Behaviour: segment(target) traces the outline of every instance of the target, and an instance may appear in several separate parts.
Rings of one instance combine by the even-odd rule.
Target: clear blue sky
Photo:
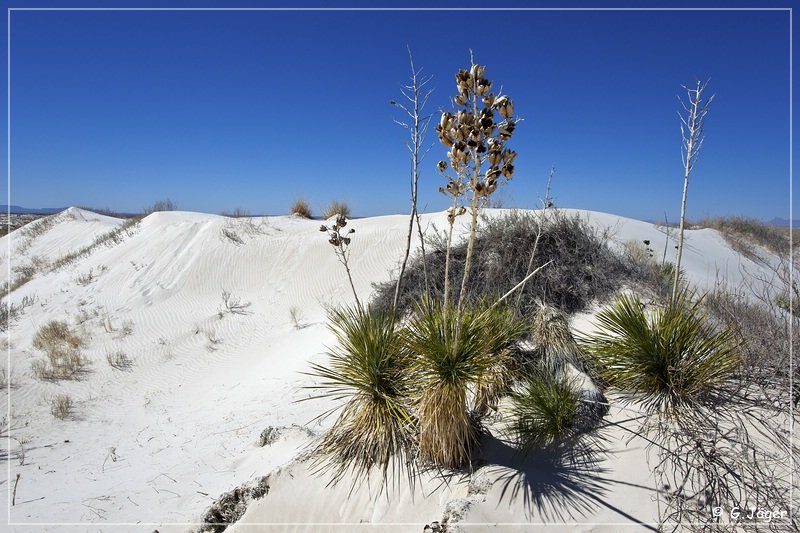
[[[169,196],[182,209],[217,213],[238,207],[260,214],[285,214],[295,197],[306,197],[317,214],[332,199],[347,200],[357,216],[408,212],[408,162],[404,131],[392,121],[402,116],[390,104],[408,78],[407,43],[435,89],[428,111],[449,110],[456,70],[468,67],[470,47],[491,80],[514,100],[517,113],[524,118],[510,144],[518,153],[516,178],[500,192],[509,206],[534,207],[543,194],[550,165],[557,166],[554,193],[558,206],[606,211],[642,219],[678,218],[682,183],[677,94],[698,78],[710,78],[709,91],[717,94],[706,124],[706,142],[690,182],[688,210],[690,218],[736,213],[764,219],[789,216],[789,13],[785,11],[448,11],[286,11],[11,11],[11,203],[30,207],[93,206],[133,212]],[[423,165],[420,205],[430,211],[446,208],[435,164],[446,156],[432,130],[427,141],[435,143]],[[149,5],[131,0],[126,6]]]

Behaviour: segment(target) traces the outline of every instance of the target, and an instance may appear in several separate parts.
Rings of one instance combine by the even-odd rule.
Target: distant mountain
[[[791,227],[800,227],[800,220],[795,220],[789,221],[791,220],[776,217],[766,223],[772,226],[783,227],[789,227],[791,222]]]
[[[10,211],[11,214],[23,214],[46,215],[57,213],[67,208],[29,208],[13,205],[10,206],[6,205],[0,205],[0,213],[5,213]]]

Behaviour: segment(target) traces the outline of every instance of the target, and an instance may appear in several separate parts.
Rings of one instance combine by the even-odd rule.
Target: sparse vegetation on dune
[[[144,208],[142,212],[142,217],[146,216],[155,212],[172,211],[178,210],[178,206],[177,203],[168,198],[167,199],[161,200],[155,202],[150,206]]]
[[[346,218],[350,218],[350,207],[346,202],[342,201],[335,200],[330,203],[324,210],[322,214],[322,218],[326,220],[332,217],[341,215]]]
[[[758,255],[757,248],[762,248],[774,254],[784,257],[789,257],[790,243],[789,234],[781,228],[774,227],[756,219],[738,216],[724,217],[705,218],[691,224],[692,229],[703,228],[711,228],[720,232],[733,249],[750,258]],[[795,248],[800,242],[800,234],[795,234]]]
[[[38,378],[44,380],[77,379],[86,368],[88,362],[81,351],[86,345],[86,339],[76,331],[67,323],[63,321],[51,320],[39,329],[33,339],[33,347],[45,353],[46,359],[35,360],[31,367],[33,374]]]
[[[307,201],[301,198],[296,200],[295,201],[290,210],[290,214],[296,216],[303,218],[310,219],[312,218],[312,213],[310,205]]]

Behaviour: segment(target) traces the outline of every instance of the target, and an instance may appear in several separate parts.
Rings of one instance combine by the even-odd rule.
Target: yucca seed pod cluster
[[[321,225],[320,232],[328,232],[329,240],[328,242],[333,246],[339,249],[342,249],[350,244],[351,238],[347,236],[356,232],[352,227],[346,234],[342,234],[341,231],[347,224],[347,219],[343,214],[339,214],[336,219],[335,223],[330,228],[326,225]]]
[[[439,190],[448,196],[457,197],[464,194],[468,188],[481,198],[493,193],[501,182],[501,178],[509,180],[514,176],[516,152],[506,148],[505,143],[513,136],[518,119],[514,117],[513,101],[506,95],[495,96],[491,91],[492,82],[485,77],[485,66],[473,64],[469,70],[460,70],[455,74],[457,94],[452,100],[457,108],[454,112],[444,112],[435,129],[439,140],[448,150],[448,161],[440,161],[437,166],[447,181],[447,185]],[[452,169],[455,177],[447,175],[448,168]],[[489,167],[482,173],[483,166]]]

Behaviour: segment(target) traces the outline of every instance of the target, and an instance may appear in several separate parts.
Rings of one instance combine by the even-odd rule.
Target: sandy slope
[[[348,496],[346,489],[324,490],[324,482],[310,478],[305,464],[289,464],[332,419],[312,421],[330,406],[322,401],[296,403],[309,396],[308,363],[325,361],[324,351],[333,340],[325,325],[325,307],[352,301],[348,280],[316,222],[284,216],[247,220],[185,212],[150,214],[118,244],[99,247],[56,272],[41,273],[9,297],[17,305],[26,296],[36,301],[10,329],[9,361],[12,434],[24,442],[24,462],[20,465],[18,441],[11,441],[12,457],[1,489],[6,496],[20,474],[10,531],[159,531],[186,531],[218,494],[287,465],[272,477],[269,497],[249,509],[245,519],[255,522],[409,523],[392,530],[419,531],[425,523],[441,518],[444,507],[453,500],[469,501],[465,522],[581,522],[607,524],[653,520],[655,510],[646,463],[640,448],[626,448],[622,439],[597,472],[601,479],[588,483],[569,471],[547,483],[573,491],[578,510],[569,512],[570,498],[528,505],[522,493],[503,492],[501,479],[514,469],[506,444],[490,444],[487,460],[501,466],[483,472],[487,481],[477,490],[458,483],[412,496],[404,491],[387,504],[365,489]],[[387,280],[401,259],[407,225],[406,216],[385,216],[351,221],[357,232],[353,239],[351,265],[358,292],[364,300],[372,292],[371,283]],[[0,248],[15,267],[39,256],[50,261],[87,245],[122,221],[72,208],[47,231],[23,244],[20,229],[0,239]],[[51,319],[68,320],[87,335],[90,370],[78,381],[42,382],[31,376],[30,363],[44,355],[30,346],[36,330]],[[734,286],[741,283],[743,272],[761,268],[731,250],[714,230],[690,231],[683,263],[692,282],[706,289],[725,277]],[[650,239],[660,258],[665,235],[651,224],[592,211],[584,214],[595,224],[613,229],[617,241]],[[52,418],[48,401],[56,394],[67,393],[77,402],[73,417],[64,421]],[[222,290],[250,305],[240,315],[223,311]],[[105,356],[121,351],[134,362],[128,370],[112,369]],[[280,428],[281,436],[273,445],[258,447],[259,434],[269,426]],[[423,226],[445,228],[443,213],[424,215]],[[95,279],[84,286],[75,280],[91,270]],[[289,309],[296,308],[300,327],[294,327]],[[614,525],[576,530],[615,531]],[[242,242],[237,244],[222,232],[234,232]],[[320,526],[312,526],[301,531],[324,531]],[[269,531],[292,530],[284,524]],[[241,525],[235,531],[255,530]],[[667,259],[675,253],[669,244]]]

